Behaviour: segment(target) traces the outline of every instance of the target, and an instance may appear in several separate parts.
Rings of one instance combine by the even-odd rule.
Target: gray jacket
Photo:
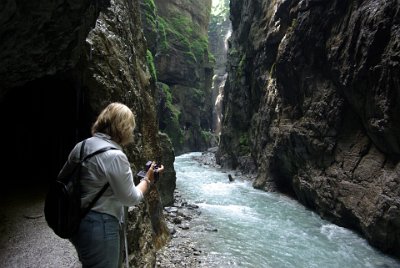
[[[93,156],[83,163],[81,173],[82,199],[82,207],[86,207],[95,196],[108,181],[110,185],[93,207],[92,210],[113,215],[122,222],[124,212],[123,207],[136,205],[143,200],[143,193],[135,187],[133,180],[133,174],[127,157],[118,144],[111,140],[108,135],[101,133],[97,133],[92,137],[87,139],[84,149],[84,156],[105,147],[112,146],[119,150],[110,150]],[[59,176],[63,176],[63,174],[68,173],[70,169],[74,167],[74,163],[80,162],[79,161],[82,142],[78,142],[72,150],[65,165],[60,172]]]

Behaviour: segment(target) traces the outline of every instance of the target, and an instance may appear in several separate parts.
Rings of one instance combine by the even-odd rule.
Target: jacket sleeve
[[[119,151],[119,153],[113,155],[109,162],[105,171],[107,180],[109,182],[115,196],[123,205],[128,206],[132,206],[137,204],[144,199],[142,192],[135,187],[133,180],[133,176],[127,156],[123,152]]]

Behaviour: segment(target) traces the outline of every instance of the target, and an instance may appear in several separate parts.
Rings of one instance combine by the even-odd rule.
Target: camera
[[[147,172],[151,166],[152,162],[153,161],[147,161],[145,166],[145,170],[142,170],[137,173],[137,176],[141,178],[145,177]],[[158,169],[159,167],[157,163],[154,167],[154,183],[156,183],[158,181],[159,177]]]

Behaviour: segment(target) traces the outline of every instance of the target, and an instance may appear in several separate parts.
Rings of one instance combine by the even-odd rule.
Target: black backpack
[[[81,220],[89,211],[105,191],[109,185],[107,182],[86,208],[81,209],[81,194],[80,175],[82,163],[91,157],[97,154],[102,153],[108,150],[118,148],[112,147],[106,147],[92,153],[84,157],[83,158],[84,147],[86,140],[83,140],[80,152],[80,160],[69,175],[62,178],[58,178],[51,183],[49,190],[46,196],[44,207],[44,214],[48,225],[60,238],[71,238],[78,229]]]

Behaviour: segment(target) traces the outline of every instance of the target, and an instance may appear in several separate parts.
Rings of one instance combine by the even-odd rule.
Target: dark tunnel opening
[[[51,76],[39,79],[20,87],[9,90],[2,100],[0,107],[0,114],[2,125],[1,137],[3,142],[2,172],[9,175],[3,176],[3,183],[9,187],[1,187],[3,193],[10,193],[10,189],[29,189],[33,187],[40,187],[45,191],[50,180],[55,178],[67,158],[70,151],[77,142],[90,134],[89,118],[82,92],[74,79],[64,76]]]

